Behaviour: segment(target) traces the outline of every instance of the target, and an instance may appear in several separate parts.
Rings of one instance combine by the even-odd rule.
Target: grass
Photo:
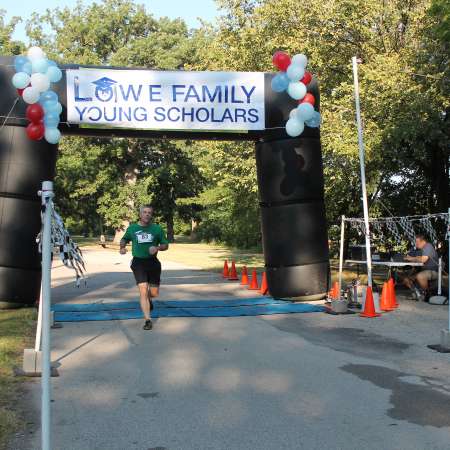
[[[32,346],[35,325],[36,313],[34,308],[25,308],[21,309],[11,310],[6,311],[0,310],[0,449],[4,450],[6,443],[7,437],[13,432],[19,429],[23,425],[17,412],[14,408],[14,404],[19,394],[20,385],[25,380],[14,376],[12,370],[14,366],[19,366],[24,348]]]
[[[257,250],[246,250],[231,248],[218,244],[193,242],[188,237],[182,236],[177,236],[175,242],[170,244],[169,252],[159,252],[159,258],[163,261],[172,261],[191,266],[199,267],[203,270],[218,272],[222,271],[225,259],[230,263],[234,260],[238,268],[245,265],[250,269],[254,268],[259,269],[264,269],[264,258],[263,253]],[[77,235],[74,239],[80,246],[87,248],[96,247],[96,249],[101,250],[100,246],[97,238],[84,238]],[[349,282],[358,277],[357,272],[348,268],[343,270],[343,278],[344,282]],[[337,281],[338,277],[338,260],[331,260],[331,274],[332,282]],[[377,268],[374,272],[374,280],[380,282],[386,278],[386,270],[383,268]],[[108,240],[107,245],[107,250],[111,250],[118,251],[119,247]],[[367,281],[367,275],[363,273],[359,273],[359,278],[363,284]]]
[[[204,270],[220,272],[223,268],[226,259],[229,263],[234,260],[237,266],[241,266],[245,265],[249,268],[260,268],[264,267],[264,259],[262,253],[254,250],[242,250],[230,248],[218,244],[196,243],[188,242],[180,239],[170,245],[169,251],[160,253],[159,257],[162,261],[166,260],[199,267]]]

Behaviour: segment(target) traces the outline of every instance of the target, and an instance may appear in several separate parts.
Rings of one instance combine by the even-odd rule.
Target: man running
[[[130,224],[120,242],[120,254],[126,254],[126,246],[128,242],[132,242],[132,258],[131,266],[140,294],[140,303],[144,316],[145,322],[143,330],[152,330],[152,323],[150,317],[150,313],[153,308],[152,298],[159,296],[159,290],[161,270],[161,264],[157,257],[158,251],[164,251],[168,249],[168,242],[163,230],[158,224],[152,223],[153,209],[152,205],[145,205],[140,207],[139,214],[139,222]]]

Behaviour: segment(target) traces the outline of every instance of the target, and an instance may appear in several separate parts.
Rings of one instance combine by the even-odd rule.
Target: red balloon
[[[275,52],[272,59],[273,63],[278,69],[282,71],[286,71],[291,62],[291,60],[290,56],[286,53],[282,51],[279,51]]]
[[[32,140],[38,140],[42,139],[45,133],[45,127],[42,121],[38,123],[30,123],[26,128],[26,132],[28,137]]]
[[[309,103],[314,106],[315,102],[315,98],[311,93],[307,93],[304,98],[299,101],[299,104],[304,103]]]
[[[42,121],[42,120],[44,116],[44,111],[42,107],[39,103],[34,103],[36,104],[31,104],[27,106],[26,112],[26,116],[32,123],[37,124]]]
[[[312,78],[312,76],[310,72],[306,71],[303,78],[300,81],[306,85],[307,85],[311,82]]]

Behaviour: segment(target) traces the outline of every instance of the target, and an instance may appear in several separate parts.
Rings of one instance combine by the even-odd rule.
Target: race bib
[[[141,244],[142,243],[152,243],[153,241],[153,236],[151,233],[147,233],[141,232],[143,233],[138,233],[136,234],[137,238],[137,242]]]

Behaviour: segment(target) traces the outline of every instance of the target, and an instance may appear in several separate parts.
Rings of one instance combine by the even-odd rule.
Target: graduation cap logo
[[[95,91],[95,95],[98,100],[105,102],[111,100],[114,94],[113,89],[114,85],[118,82],[107,77],[104,77],[92,82],[96,87]]]

